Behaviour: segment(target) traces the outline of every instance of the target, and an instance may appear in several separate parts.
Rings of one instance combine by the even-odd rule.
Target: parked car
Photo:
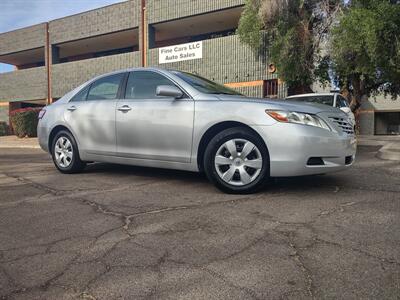
[[[356,144],[353,129],[343,112],[336,108],[318,104],[248,98],[233,90],[193,74],[177,71],[154,68],[139,68],[114,72],[97,77],[83,84],[40,112],[38,128],[39,143],[43,149],[51,154],[56,168],[63,173],[74,173],[83,170],[87,162],[102,162],[184,170],[198,172],[204,171],[211,182],[223,191],[231,193],[248,193],[256,191],[271,177],[283,177],[326,173],[343,170],[353,164],[356,152]]]
[[[303,94],[290,96],[285,99],[291,100],[307,102],[323,104],[335,107],[341,109],[348,117],[351,121],[354,126],[355,124],[355,117],[349,106],[348,102],[343,96],[338,93],[319,93]]]

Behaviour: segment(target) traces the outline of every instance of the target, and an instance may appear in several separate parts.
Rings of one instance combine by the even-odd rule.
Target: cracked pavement
[[[0,149],[0,299],[298,299],[400,299],[400,164],[376,159],[377,147],[361,147],[354,167],[342,173],[319,176],[276,180],[263,191],[255,195],[227,195],[216,190],[202,175],[176,171],[102,164],[91,164],[83,174],[63,175],[57,172],[47,154],[35,149]]]

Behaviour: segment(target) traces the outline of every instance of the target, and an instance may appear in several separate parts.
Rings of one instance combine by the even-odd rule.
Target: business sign
[[[203,54],[202,40],[201,42],[196,42],[190,43],[171,46],[167,47],[159,48],[159,64],[162,64],[188,60],[201,59]]]

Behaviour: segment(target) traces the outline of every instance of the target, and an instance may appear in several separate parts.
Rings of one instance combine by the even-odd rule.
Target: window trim
[[[179,99],[175,99],[178,100],[183,100],[181,101],[188,100],[193,100],[193,97],[173,79],[165,74],[156,70],[143,70],[137,69],[139,70],[134,70],[128,71],[125,80],[123,90],[123,92],[120,99],[130,101],[137,101],[150,100],[150,99],[154,101],[166,101],[161,98],[159,99],[145,98],[141,99],[127,98],[126,97],[126,93],[127,85],[129,78],[129,76],[135,72],[149,72],[157,74],[167,79],[183,92],[183,97]]]

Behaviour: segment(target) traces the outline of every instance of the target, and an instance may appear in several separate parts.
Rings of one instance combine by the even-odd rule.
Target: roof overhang
[[[126,30],[105,34],[83,39],[62,43],[56,45],[59,49],[60,58],[75,56],[84,54],[93,53],[110,50],[117,49],[126,48],[130,47],[137,46],[139,42],[139,32],[138,28],[131,28],[133,29]]]
[[[0,58],[0,62],[3,63],[19,66],[20,65],[24,65],[34,63],[43,62],[45,59],[45,48],[43,47],[38,47],[40,48],[36,48],[17,52],[11,53],[5,55],[1,55]]]
[[[242,5],[237,7],[225,9],[214,12],[197,15],[176,20],[153,24],[151,25],[155,28],[156,34],[156,42],[176,39],[177,38],[199,35],[212,32],[220,32],[237,28],[238,26],[239,20],[244,8]]]

